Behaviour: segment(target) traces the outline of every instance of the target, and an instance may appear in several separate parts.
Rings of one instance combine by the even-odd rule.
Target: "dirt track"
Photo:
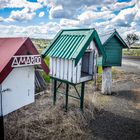
[[[108,140],[139,140],[140,138],[140,74],[138,73],[126,73],[119,71],[117,76],[116,77],[113,82],[113,93],[111,96],[107,96],[99,94],[99,92],[95,92],[93,99],[94,105],[98,108],[99,112],[96,115],[96,119],[92,121],[91,125],[93,129],[93,131],[97,137],[97,139]]]
[[[92,88],[93,83],[89,82],[86,86],[85,101],[85,111],[83,115],[80,112],[78,108],[80,106],[77,104],[70,104],[68,113],[65,113],[63,109],[63,100],[58,100],[57,104],[59,108],[54,108],[52,105],[52,97],[49,93],[38,97],[34,103],[8,115],[5,117],[6,135],[6,140],[33,140],[31,139],[38,140],[42,139],[47,140],[47,139],[58,140],[73,140],[77,139],[82,140],[128,140],[140,140],[140,73],[125,73],[118,70],[113,81],[113,94],[110,96],[101,95],[99,91],[94,92]]]

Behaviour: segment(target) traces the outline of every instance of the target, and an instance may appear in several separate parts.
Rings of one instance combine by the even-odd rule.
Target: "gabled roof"
[[[12,70],[13,68],[11,67],[12,61],[12,57],[15,55],[25,55],[29,53],[34,55],[39,54],[32,42],[29,38],[0,38],[0,85],[2,82],[8,75]],[[41,65],[42,67],[47,74],[49,71],[49,70],[43,59],[42,58]]]
[[[101,41],[103,45],[103,46],[108,42],[109,42],[111,38],[115,36],[120,40],[123,45],[123,48],[129,48],[127,44],[119,34],[116,30],[112,30],[114,31],[111,31],[107,33],[99,35]]]
[[[102,46],[101,42],[95,29],[70,29],[66,30],[61,30],[56,36],[50,46],[43,51],[42,56],[43,58],[47,56],[55,57],[58,58],[71,59],[75,59],[75,64],[76,66],[78,62],[83,55],[88,46],[92,40],[94,40],[98,48],[100,55],[101,53],[104,57],[106,56],[104,48]]]

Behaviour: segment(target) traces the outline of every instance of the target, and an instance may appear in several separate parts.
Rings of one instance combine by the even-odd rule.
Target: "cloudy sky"
[[[140,35],[140,0],[0,0],[0,37],[6,37],[27,36],[35,38],[53,38],[60,29],[65,28],[94,28],[100,33],[107,32],[115,28],[119,31],[120,34],[124,37],[129,33],[135,33]]]

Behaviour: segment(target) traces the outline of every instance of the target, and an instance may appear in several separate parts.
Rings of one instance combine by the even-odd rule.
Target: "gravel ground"
[[[85,98],[85,108],[83,114],[79,111],[77,101],[69,104],[69,111],[66,113],[63,109],[63,100],[58,100],[57,105],[59,107],[52,107],[52,97],[50,93],[37,96],[35,103],[22,108],[6,116],[5,117],[5,130],[6,140],[52,140],[78,140],[76,139],[83,140],[140,140],[140,73],[128,73],[118,70],[113,80],[113,84],[112,95],[102,95],[99,90],[95,92],[92,87],[93,83],[89,82],[86,86]]]
[[[96,108],[98,108],[98,112],[95,116],[95,120],[92,121],[91,126],[93,130],[93,133],[97,135],[97,139],[106,140],[140,140],[140,74],[139,72],[135,73],[129,72],[125,72],[119,71],[125,69],[119,69],[117,73],[116,77],[113,81],[113,87],[112,91],[113,91],[111,96],[106,95],[102,95],[98,92],[95,92],[92,99]]]

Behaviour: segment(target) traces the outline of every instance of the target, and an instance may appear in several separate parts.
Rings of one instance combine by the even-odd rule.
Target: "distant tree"
[[[135,33],[130,33],[132,34],[128,34],[126,38],[127,43],[128,41],[129,46],[130,46],[139,40],[138,34],[137,36]]]

